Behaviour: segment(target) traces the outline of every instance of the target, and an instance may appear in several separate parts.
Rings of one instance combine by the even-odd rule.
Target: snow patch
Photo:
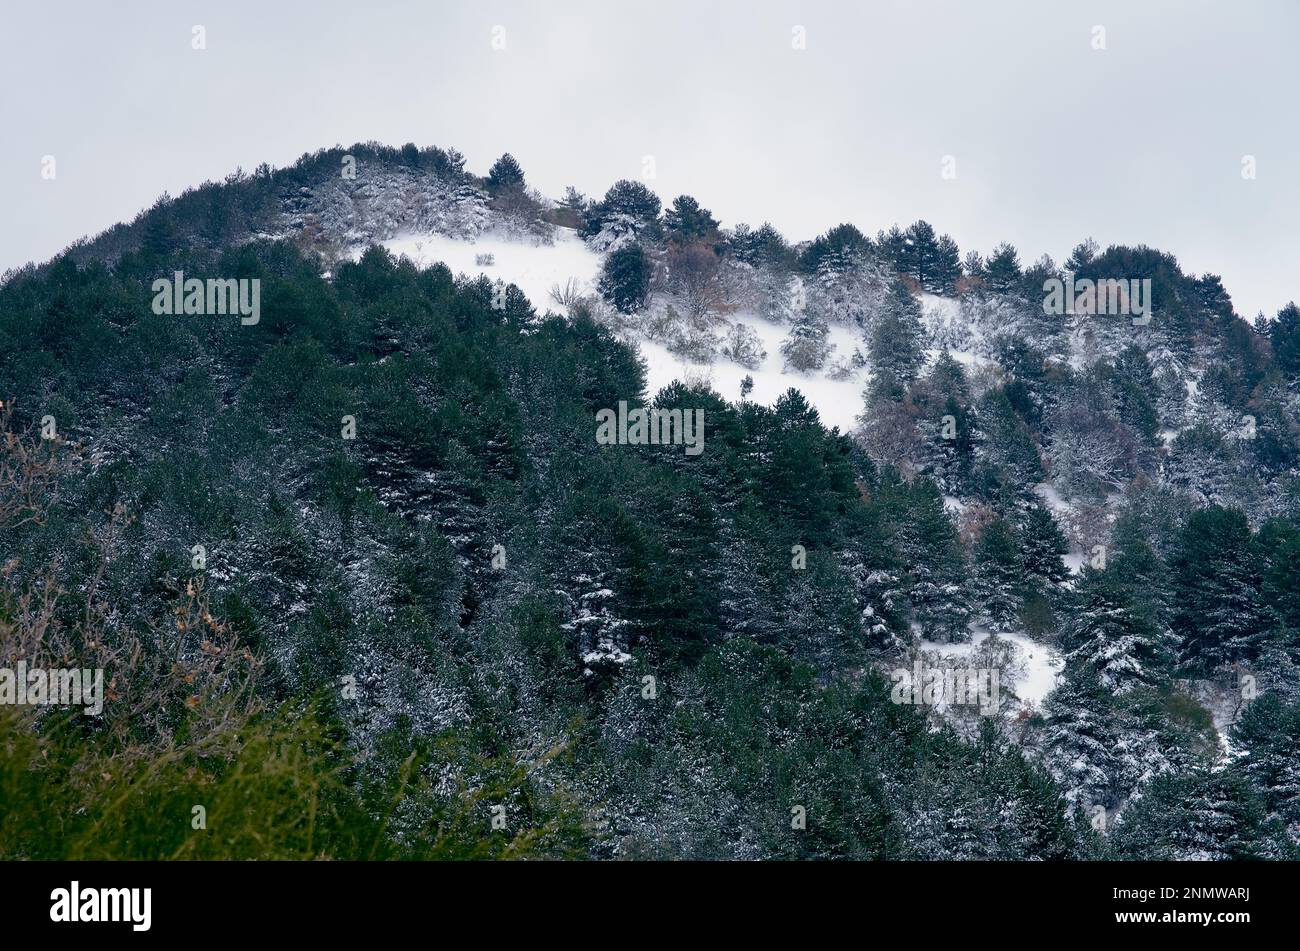
[[[997,633],[998,640],[1015,644],[1017,660],[1023,662],[1023,673],[1011,687],[1025,709],[1041,707],[1044,700],[1056,686],[1064,661],[1059,652],[1018,632]],[[971,641],[964,643],[942,643],[923,640],[919,645],[924,651],[936,653],[945,658],[962,658],[970,656],[992,633],[984,628],[975,628]]]
[[[479,274],[519,287],[538,314],[563,310],[551,297],[552,288],[574,281],[581,295],[595,294],[603,257],[589,248],[572,229],[557,228],[553,243],[530,243],[493,232],[468,240],[433,234],[404,234],[382,243],[385,248],[396,255],[407,257],[422,267],[442,262],[454,273],[476,278]]]

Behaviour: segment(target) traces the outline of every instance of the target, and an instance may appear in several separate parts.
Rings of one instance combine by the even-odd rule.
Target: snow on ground
[[[843,380],[833,380],[823,373],[809,374],[784,371],[780,348],[789,328],[740,311],[732,317],[733,322],[746,324],[757,333],[767,354],[760,368],[751,370],[729,360],[719,358],[713,365],[696,364],[682,359],[657,342],[641,340],[637,343],[647,364],[648,388],[651,396],[675,380],[704,379],[724,398],[733,401],[740,399],[740,383],[746,375],[753,377],[754,387],[748,399],[759,404],[770,405],[791,387],[798,389],[818,411],[824,425],[838,428],[844,434],[856,427],[856,417],[862,412],[866,370],[857,370]],[[865,349],[865,345],[848,327],[831,326],[829,339],[836,345],[830,359],[850,358],[855,348]]]
[[[1054,515],[1064,517],[1073,513],[1074,506],[1063,498],[1058,490],[1049,482],[1040,482],[1033,487],[1033,491],[1040,496],[1046,506]]]
[[[939,357],[943,349],[947,349],[954,360],[969,370],[995,365],[994,361],[977,353],[985,344],[979,329],[968,324],[969,318],[963,315],[961,302],[954,298],[948,298],[923,292],[919,297],[922,315],[922,323],[931,339],[938,341],[952,340],[955,334],[958,339],[965,338],[965,346],[960,349],[947,344],[926,349],[927,363],[932,365]]]
[[[1022,633],[1009,632],[997,634],[998,639],[1015,645],[1017,659],[1023,662],[1024,672],[1012,687],[1024,707],[1041,708],[1044,699],[1055,687],[1064,662],[1058,651],[1033,640]],[[991,634],[987,629],[975,628],[970,642],[954,644],[922,640],[920,646],[924,651],[936,653],[945,658],[961,658],[970,656]]]
[[[1070,574],[1075,575],[1080,574],[1083,570],[1084,566],[1088,561],[1088,555],[1081,550],[1077,549],[1073,549],[1061,557]]]
[[[405,233],[382,243],[393,254],[406,256],[421,266],[444,262],[454,274],[482,275],[520,287],[538,313],[563,310],[551,297],[551,289],[574,279],[580,294],[594,294],[604,256],[590,248],[572,229],[556,228],[554,244],[535,244],[488,231],[473,241],[426,233]],[[705,381],[727,400],[739,400],[741,380],[748,375],[755,381],[749,400],[768,406],[793,386],[818,410],[824,424],[846,433],[855,429],[864,404],[863,391],[870,375],[866,369],[855,370],[843,379],[833,379],[824,371],[811,374],[784,371],[780,348],[789,327],[767,321],[751,313],[739,312],[729,318],[754,329],[768,354],[759,369],[751,370],[722,357],[709,366],[684,360],[657,342],[633,338],[647,364],[647,382],[650,397],[676,380]],[[958,301],[925,293],[920,299],[927,327],[960,320],[960,305]],[[851,358],[855,350],[867,351],[860,330],[841,325],[830,326],[830,340],[835,346],[828,363]],[[968,352],[952,351],[955,359],[970,366],[989,362]],[[482,255],[492,255],[492,264],[479,264]],[[938,357],[938,349],[928,352],[931,362]]]
[[[563,310],[551,297],[551,287],[564,285],[571,278],[578,282],[580,294],[595,293],[595,282],[602,264],[602,256],[590,250],[572,229],[557,228],[553,245],[534,244],[489,233],[471,241],[431,234],[408,234],[383,242],[383,246],[395,255],[405,255],[422,267],[442,262],[454,273],[475,277],[481,274],[519,287],[539,314]],[[492,254],[493,264],[478,264],[478,257]]]
[[[1059,525],[1065,526],[1077,511],[1074,504],[1064,499],[1052,483],[1043,482],[1034,486],[1033,490],[1052,513]],[[1088,560],[1088,553],[1071,543],[1070,550],[1061,558],[1071,574],[1079,574]]]
[[[1211,681],[1200,680],[1190,683],[1190,693],[1211,715],[1223,755],[1215,767],[1221,768],[1242,752],[1233,744],[1230,734],[1232,728],[1244,707],[1239,687],[1226,688]]]
[[[953,322],[960,319],[961,306],[958,300],[929,293],[922,293],[919,297],[923,314],[927,322],[938,319]]]
[[[519,286],[538,313],[562,310],[551,298],[551,288],[574,278],[581,294],[593,294],[604,256],[590,249],[572,229],[557,228],[553,245],[533,244],[490,233],[471,241],[431,234],[405,234],[384,242],[383,246],[395,255],[404,255],[421,266],[444,262],[454,273],[475,277],[481,274]],[[761,339],[768,356],[760,368],[752,371],[723,358],[710,366],[683,361],[660,344],[640,339],[634,340],[646,361],[649,396],[676,380],[705,380],[727,400],[739,400],[741,379],[750,374],[755,384],[749,399],[768,406],[792,386],[798,389],[817,409],[825,425],[851,431],[863,406],[862,391],[868,374],[860,369],[844,380],[833,380],[823,374],[784,373],[779,348],[789,329],[742,312],[731,319],[751,326]],[[831,359],[851,357],[855,348],[865,349],[865,343],[848,327],[832,326],[829,338],[836,346]],[[479,255],[492,255],[493,264],[478,264]]]

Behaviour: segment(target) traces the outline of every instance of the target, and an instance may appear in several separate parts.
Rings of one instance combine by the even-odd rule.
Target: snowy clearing
[[[490,233],[471,241],[430,234],[406,234],[384,242],[382,246],[396,255],[405,256],[421,266],[444,262],[453,273],[474,277],[480,274],[519,286],[539,315],[549,310],[561,313],[562,309],[550,296],[553,286],[562,286],[570,279],[577,280],[581,294],[595,294],[595,282],[602,264],[602,255],[591,251],[572,229],[557,228],[553,245],[533,244]],[[479,257],[491,254],[493,264],[479,264]]]
[[[1063,658],[1056,650],[1033,640],[1022,633],[1008,632],[995,635],[1001,640],[1015,645],[1017,659],[1024,663],[1024,674],[1011,686],[1024,707],[1040,708],[1047,695],[1054,689],[1064,664]],[[987,629],[975,628],[970,642],[957,644],[921,641],[920,646],[924,651],[936,653],[945,658],[960,658],[969,656],[992,634]]]

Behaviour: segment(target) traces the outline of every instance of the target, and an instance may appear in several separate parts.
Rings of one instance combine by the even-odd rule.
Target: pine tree
[[[979,421],[976,447],[977,461],[984,470],[982,478],[995,483],[1000,483],[1013,493],[1022,494],[1031,486],[1043,480],[1043,470],[1037,446],[1025,420],[1016,410],[1008,394],[1008,388],[1004,386],[988,390],[979,401],[977,411]]]
[[[1081,806],[1102,806],[1110,811],[1124,804],[1135,791],[1175,768],[1177,757],[1171,758],[1170,740],[1161,733],[1159,720],[1142,708],[1131,708],[1124,698],[1118,698],[1102,684],[1092,665],[1068,663],[1056,688],[1048,695],[1043,708],[1044,727],[1041,742],[1043,761],[1072,803]]]
[[[719,225],[707,208],[701,207],[696,199],[688,195],[681,195],[675,199],[671,206],[664,213],[664,227],[670,239],[684,245],[696,241],[711,241],[717,239]]]
[[[656,233],[661,205],[660,199],[646,186],[639,182],[624,179],[617,182],[609,189],[602,200],[590,204],[586,211],[583,233],[585,238],[594,238],[608,227],[621,234],[640,235],[647,232]]]
[[[964,370],[945,348],[925,377],[915,396],[923,414],[916,424],[924,444],[919,463],[945,492],[960,496],[969,490],[974,461],[976,422],[970,403],[970,393]]]
[[[624,214],[634,217],[648,220],[657,218],[661,209],[661,201],[647,186],[639,182],[624,179],[617,182],[609,189],[600,203],[602,214]]]
[[[523,191],[525,187],[525,179],[523,171],[516,159],[510,153],[505,153],[495,162],[489,171],[488,178],[488,190],[495,195],[510,191]]]
[[[1005,294],[1014,292],[1020,288],[1023,276],[1021,270],[1016,249],[1008,243],[1001,243],[994,251],[985,264],[985,284],[992,291]]]
[[[1068,618],[1063,627],[1061,645],[1069,665],[1088,669],[1105,689],[1119,696],[1141,687],[1162,688],[1168,684],[1173,661],[1171,638],[1146,613],[1133,604],[1130,593],[1117,564],[1105,570],[1086,569],[1071,602]]]
[[[950,296],[956,294],[957,284],[962,275],[959,247],[953,238],[946,234],[939,238],[933,260],[928,269],[929,281],[927,289],[936,294]]]
[[[599,282],[599,288],[602,295],[621,312],[632,313],[644,307],[649,295],[652,270],[650,261],[639,243],[631,243],[615,249],[607,256]]]
[[[828,267],[837,272],[851,268],[871,251],[871,241],[851,224],[845,223],[839,225],[813,240],[800,256],[800,268],[808,274],[816,274]]]
[[[897,254],[893,262],[896,270],[901,274],[913,277],[922,287],[926,287],[929,268],[937,253],[937,237],[933,228],[927,221],[919,220],[903,231],[903,240],[897,247]]]
[[[757,229],[751,229],[748,225],[740,224],[731,232],[729,244],[732,253],[736,260],[756,267],[775,267],[783,270],[789,266],[791,254],[788,244],[778,230],[769,223],[765,223]]]
[[[1098,805],[1111,809],[1123,800],[1126,785],[1123,765],[1118,751],[1119,731],[1109,694],[1089,671],[1068,671],[1044,704],[1043,762],[1064,790],[1068,800],[1081,807]]]
[[[1041,505],[1031,505],[1022,517],[1019,528],[1023,564],[1027,576],[1033,583],[1046,588],[1054,587],[1065,580],[1069,573],[1062,559],[1070,547],[1050,511]]]
[[[719,589],[719,606],[720,620],[726,637],[748,637],[760,643],[776,643],[779,628],[773,609],[777,599],[765,573],[772,558],[765,556],[765,543],[772,526],[756,511],[748,507],[734,520],[723,525],[721,550],[722,562]]]
[[[1199,769],[1158,777],[1139,801],[1124,812],[1111,840],[1125,857],[1147,860],[1180,861],[1223,861],[1257,859],[1275,855],[1278,844],[1270,836],[1261,799],[1243,778],[1233,770]]]
[[[1216,506],[1192,513],[1183,532],[1180,546],[1171,564],[1176,609],[1171,628],[1181,638],[1180,661],[1188,670],[1210,671],[1223,664],[1252,659],[1260,653],[1271,627],[1261,597],[1260,562],[1254,541],[1243,512]]]
[[[897,225],[893,225],[888,231],[881,230],[878,234],[876,240],[876,248],[881,259],[891,264],[897,272],[904,273],[908,258],[908,244],[906,235]]]
[[[821,369],[834,346],[829,342],[829,326],[820,316],[806,310],[795,315],[789,333],[780,346],[785,368],[803,372]]]
[[[843,568],[856,599],[858,628],[864,638],[865,646],[874,651],[898,652],[903,650],[912,642],[906,619],[906,584],[899,566],[891,554],[879,550],[864,540],[860,540],[840,554]]]
[[[1115,569],[1114,578],[1122,584],[1133,610],[1164,633],[1171,645],[1177,646],[1169,629],[1170,611],[1169,575],[1167,567],[1142,534],[1135,520],[1119,519],[1112,534],[1111,544],[1114,550],[1106,569]]]
[[[921,345],[924,334],[919,305],[901,281],[894,281],[889,296],[872,332],[869,355],[872,378],[869,390],[869,402],[901,400],[915,379],[924,361]]]
[[[882,252],[888,256],[898,273],[912,277],[926,292],[948,295],[954,294],[956,282],[961,274],[959,248],[949,235],[938,237],[930,224],[922,220],[916,222],[898,237],[893,231],[885,235],[882,244]]]
[[[1135,345],[1129,345],[1117,357],[1109,374],[1109,381],[1119,418],[1149,445],[1154,443],[1160,426],[1159,415],[1156,408],[1158,389],[1150,363],[1144,351]],[[1102,364],[1098,369],[1105,375],[1107,365]]]
[[[987,274],[983,256],[974,250],[970,250],[964,257],[962,263],[962,269],[966,277],[983,284]]]
[[[1268,332],[1273,348],[1274,358],[1278,367],[1288,384],[1294,387],[1300,382],[1300,309],[1293,300],[1279,311],[1274,321],[1269,325]]]
[[[975,575],[975,601],[992,629],[998,631],[1010,630],[1015,626],[1025,585],[1024,573],[1015,536],[1006,521],[998,518],[987,525],[975,547],[973,556]]]
[[[927,639],[942,641],[965,641],[972,607],[964,581],[968,570],[955,526],[945,509],[942,495],[931,480],[921,478],[914,481],[908,489],[906,518],[896,539],[897,549],[907,570],[909,585],[908,595],[914,619]]]
[[[1076,246],[1071,253],[1065,264],[1065,269],[1079,277],[1083,277],[1085,271],[1096,256],[1100,246],[1090,237]]]
[[[1257,537],[1263,559],[1261,591],[1274,627],[1277,644],[1300,646],[1300,531],[1290,520],[1274,519],[1262,526]]]
[[[1300,703],[1286,704],[1277,691],[1268,691],[1248,703],[1232,728],[1233,745],[1243,751],[1240,760],[1234,765],[1262,795],[1270,817],[1277,819],[1293,840],[1300,844]]]
[[[146,216],[141,242],[141,249],[145,254],[159,258],[164,258],[171,254],[179,245],[169,209],[161,198]]]
[[[566,186],[565,196],[560,203],[562,207],[572,212],[580,215],[588,208],[589,204],[587,197],[573,186]]]

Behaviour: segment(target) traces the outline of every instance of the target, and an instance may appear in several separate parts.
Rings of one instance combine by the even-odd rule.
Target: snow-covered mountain
[[[691,195],[664,206],[644,184],[618,181],[602,198],[540,196],[508,155],[478,178],[454,150],[360,146],[314,153],[287,170],[262,169],[190,191],[7,281],[17,355],[80,283],[102,282],[89,322],[57,355],[111,338],[156,372],[155,395],[139,404],[116,376],[77,388],[59,414],[146,512],[140,564],[162,564],[206,531],[222,554],[206,575],[222,592],[258,602],[263,635],[288,684],[318,685],[347,630],[349,672],[366,696],[348,716],[353,737],[369,750],[400,721],[427,735],[469,727],[488,703],[528,749],[572,740],[546,709],[561,693],[569,715],[598,722],[610,776],[574,778],[603,817],[605,796],[628,807],[612,818],[628,841],[653,841],[664,824],[680,854],[709,854],[681,803],[714,783],[705,741],[681,740],[700,765],[664,803],[653,789],[613,790],[624,751],[660,742],[666,727],[633,701],[632,677],[680,676],[688,703],[713,704],[721,681],[754,663],[771,664],[770,682],[793,683],[779,664],[802,663],[818,688],[926,667],[997,672],[1003,696],[990,712],[927,701],[926,728],[970,743],[993,716],[1001,739],[1051,774],[1069,808],[1110,822],[1189,797],[1210,801],[1246,773],[1271,823],[1259,851],[1276,849],[1276,828],[1298,828],[1273,767],[1286,730],[1252,723],[1246,688],[1290,709],[1300,697],[1296,556],[1300,551],[1300,311],[1251,328],[1214,275],[1185,275],[1168,252],[1083,242],[1061,267],[1046,257],[1026,266],[1009,245],[959,258],[957,243],[925,222],[868,235],[851,224],[788,240],[773,228],[719,222]],[[206,326],[139,322],[126,304],[156,273],[262,274],[269,310],[257,334],[228,339]],[[639,401],[710,406],[725,467],[678,456],[599,454],[592,423],[599,407]],[[174,466],[172,445],[155,446],[152,414],[201,421],[184,439],[249,440],[221,505],[198,506],[193,474],[166,472],[138,485],[119,466]],[[1144,313],[1052,312],[1043,295],[1052,282],[1147,281]],[[986,853],[929,825],[929,805],[889,791],[924,856]],[[67,381],[15,356],[11,371],[29,401],[60,394]],[[366,438],[336,446],[339,418],[360,426]],[[744,832],[717,854],[757,855]],[[331,596],[319,599],[302,578],[315,571]],[[274,452],[247,433],[270,434],[286,444]]]

